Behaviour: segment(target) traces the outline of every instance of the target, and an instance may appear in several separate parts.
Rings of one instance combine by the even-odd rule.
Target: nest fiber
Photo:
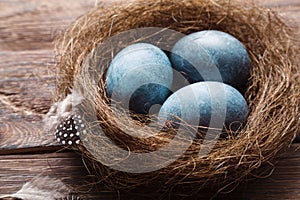
[[[93,63],[89,57],[98,46],[110,37],[122,32],[132,29],[146,27],[157,27],[171,29],[186,34],[202,30],[219,30],[231,34],[240,40],[245,46],[250,54],[252,65],[251,76],[244,96],[249,106],[250,112],[247,123],[238,134],[232,134],[226,139],[220,140],[209,154],[201,157],[197,156],[201,145],[199,140],[194,142],[187,151],[174,162],[164,168],[151,172],[139,174],[119,171],[96,160],[85,145],[79,145],[79,149],[88,160],[98,178],[112,188],[119,189],[129,189],[147,185],[162,189],[170,188],[175,186],[192,187],[196,190],[208,186],[212,186],[217,190],[235,185],[246,177],[267,175],[271,170],[261,174],[257,169],[263,166],[272,165],[272,159],[288,146],[299,131],[299,102],[300,98],[299,75],[299,42],[295,40],[295,30],[286,25],[276,12],[260,6],[237,1],[209,0],[141,0],[136,0],[121,4],[95,8],[75,21],[57,41],[56,46],[59,75],[57,80],[56,101],[62,100],[71,90],[77,84],[86,97],[86,105],[94,105],[97,118],[93,122],[89,121],[89,127],[100,125],[103,129],[107,137],[117,145],[129,152],[147,153],[163,147],[171,138],[165,133],[156,134],[152,129],[139,122],[129,124],[130,119],[120,110],[112,110],[105,92],[105,75],[108,65],[101,65],[97,75],[98,80],[96,84],[91,79],[89,68]],[[128,132],[154,135],[148,138],[137,138],[127,134]],[[92,127],[90,131],[94,141],[105,141],[104,136],[95,134]],[[104,146],[94,142],[91,147],[95,152],[102,150]],[[114,154],[114,149],[106,145],[107,150]],[[98,56],[98,63],[107,58]],[[177,147],[181,146],[180,140]]]

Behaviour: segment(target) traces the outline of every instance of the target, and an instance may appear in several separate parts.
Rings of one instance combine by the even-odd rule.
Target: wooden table
[[[115,194],[99,184],[97,193],[94,187],[90,192],[88,186],[82,187],[89,177],[80,156],[59,146],[54,140],[52,135],[43,131],[41,120],[51,105],[51,97],[55,87],[54,48],[53,40],[58,33],[64,30],[67,25],[81,15],[96,5],[105,5],[114,1],[105,2],[92,0],[83,1],[79,0],[66,1],[58,0],[0,0],[0,195],[10,194],[18,190],[27,181],[39,174],[47,175],[58,178],[84,192],[82,196],[87,199],[113,199],[117,198],[128,199],[127,194]],[[275,171],[270,177],[242,184],[232,194],[220,194],[217,198],[238,199],[300,199],[300,153],[294,150],[300,148],[300,144],[295,142],[275,166]],[[263,4],[274,9],[278,9],[282,16],[293,26],[300,27],[300,0],[261,0]],[[202,198],[213,196],[208,192],[203,192]],[[290,22],[291,18],[295,21]]]

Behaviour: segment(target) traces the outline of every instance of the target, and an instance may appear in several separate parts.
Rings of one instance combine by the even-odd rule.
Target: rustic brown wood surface
[[[60,178],[76,187],[81,187],[89,178],[79,155],[69,152],[53,153],[61,148],[54,140],[52,134],[44,131],[41,119],[50,107],[52,94],[55,86],[54,49],[53,40],[57,34],[64,30],[67,25],[96,5],[104,6],[117,0],[102,1],[92,0],[73,0],[68,1],[54,0],[50,1],[44,0],[0,0],[0,155],[0,196],[17,191],[24,182],[41,173]],[[300,144],[294,143],[292,147],[276,165],[273,175],[265,180],[260,180],[242,185],[236,191],[229,195],[221,195],[220,198],[253,199],[300,199],[300,153],[295,149],[300,148]],[[300,27],[300,0],[259,0],[265,5],[279,11],[282,16],[291,26]],[[118,199],[118,194],[110,192],[104,187],[100,188],[101,192],[88,191],[89,187],[80,189],[86,193],[82,195],[88,199]],[[133,196],[128,196],[121,194],[121,199],[136,198]],[[208,192],[202,195],[208,197],[212,195]]]
[[[93,176],[89,175],[84,166],[80,156],[72,152],[59,152],[55,153],[34,154],[12,155],[6,155],[0,156],[0,196],[14,193],[19,190],[24,183],[30,180],[37,175],[49,176],[61,179],[67,184],[73,187],[75,191],[80,191],[82,197],[88,199],[102,200],[111,199],[159,199],[163,197],[167,198],[169,195],[173,200],[172,194],[149,194],[147,193],[138,195],[112,192],[100,184],[95,186],[92,184],[93,180]],[[219,194],[216,199],[292,199],[296,200],[300,199],[300,159],[299,152],[295,151],[300,145],[293,144],[289,151],[284,155],[277,164],[271,177],[264,179],[258,179],[254,181],[244,183],[233,192],[229,194]],[[192,199],[210,199],[215,193],[207,191],[203,191],[196,197]],[[176,199],[180,198],[177,195]]]

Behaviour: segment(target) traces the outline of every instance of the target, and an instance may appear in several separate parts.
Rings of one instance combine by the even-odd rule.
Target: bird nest
[[[79,110],[85,118],[86,126],[85,137],[77,147],[88,160],[98,178],[111,188],[118,189],[128,189],[146,187],[164,190],[176,187],[191,188],[195,191],[207,186],[212,186],[218,190],[235,185],[246,177],[258,176],[263,175],[257,168],[271,164],[272,159],[289,145],[299,130],[299,101],[300,97],[299,76],[299,65],[297,59],[299,52],[299,43],[295,39],[295,31],[285,24],[276,12],[266,8],[255,5],[237,1],[209,0],[163,0],[159,1],[149,0],[145,1],[138,0],[123,4],[117,4],[103,8],[97,7],[79,18],[59,37],[56,43],[58,76],[55,101],[62,100],[75,89],[84,97]],[[206,147],[202,140],[194,140],[190,146],[173,161],[164,166],[168,159],[169,155],[178,153],[185,142],[178,137],[174,146],[150,161],[146,160],[141,165],[147,164],[153,166],[156,170],[146,170],[140,173],[122,169],[122,162],[136,162],[132,157],[138,154],[142,157],[162,149],[174,140],[174,133],[162,132],[158,133],[146,124],[124,114],[124,110],[111,108],[110,101],[105,92],[105,75],[108,65],[108,60],[116,53],[107,47],[101,55],[97,53],[103,43],[111,37],[126,31],[143,27],[158,27],[176,31],[185,34],[203,30],[219,30],[231,34],[240,40],[246,47],[251,59],[252,65],[251,75],[244,95],[249,107],[249,115],[246,125],[235,134],[228,130],[228,137],[219,140],[207,154],[199,155],[200,150]],[[123,149],[126,153],[119,157],[117,149]],[[151,136],[149,137],[134,137],[138,134]],[[133,35],[130,42],[134,42],[137,38]],[[105,156],[110,159],[102,162]]]

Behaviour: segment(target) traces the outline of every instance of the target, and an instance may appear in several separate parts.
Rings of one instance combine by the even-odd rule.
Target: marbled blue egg
[[[244,98],[241,93],[231,86],[218,82],[206,81],[208,82],[200,82],[192,84],[182,88],[171,95],[165,102],[161,108],[158,117],[160,121],[159,122],[165,126],[171,126],[174,128],[179,128],[179,124],[183,124],[182,121],[192,126],[199,126],[223,129],[224,125],[232,130],[236,130],[246,122],[248,114],[248,107]],[[205,127],[204,130],[208,130]]]
[[[186,36],[179,40],[173,47],[171,57],[171,62],[174,68],[185,76],[190,83],[193,83],[205,80],[206,81],[217,81],[226,83],[240,90],[243,90],[250,76],[250,59],[246,49],[240,41],[228,33],[212,30],[207,30],[194,33]]]
[[[162,104],[172,92],[168,89],[171,87],[173,79],[173,73],[170,61],[164,52],[154,45],[145,43],[136,43],[125,48],[118,53],[113,59],[106,74],[106,88],[107,96],[112,99],[112,102],[118,102],[123,108],[128,109],[138,114],[147,114],[152,105],[157,104]]]

